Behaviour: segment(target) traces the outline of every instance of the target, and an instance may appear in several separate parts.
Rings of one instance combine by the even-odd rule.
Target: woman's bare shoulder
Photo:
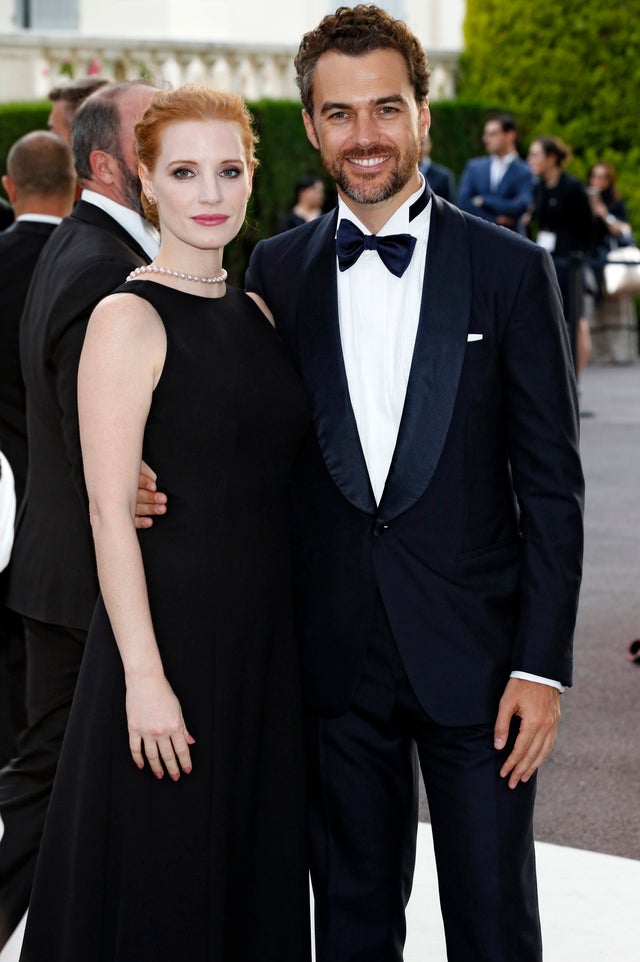
[[[96,305],[89,322],[89,333],[103,337],[135,340],[155,334],[164,336],[164,326],[158,312],[147,300],[132,293],[118,292],[107,296]]]

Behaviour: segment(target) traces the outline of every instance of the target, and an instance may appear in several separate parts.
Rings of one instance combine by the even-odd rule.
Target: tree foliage
[[[501,103],[522,121],[530,137],[547,134],[559,136],[571,146],[575,156],[570,169],[582,178],[596,160],[609,160],[618,170],[620,191],[627,201],[636,230],[640,232],[640,127],[637,116],[640,99],[640,0],[619,1],[590,0],[467,0],[465,27],[465,52],[461,60],[460,95],[493,103]]]

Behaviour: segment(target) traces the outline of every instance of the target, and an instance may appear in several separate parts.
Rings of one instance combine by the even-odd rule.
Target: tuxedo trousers
[[[347,712],[335,718],[312,717],[309,722],[309,824],[317,962],[402,962],[406,930],[405,909],[412,888],[418,815],[418,762],[427,792],[449,962],[542,962],[533,836],[533,812],[536,778],[511,790],[498,773],[517,736],[518,722],[513,723],[507,746],[500,752],[493,747],[493,724],[463,727],[442,727],[427,715],[413,693],[381,602],[378,597],[361,676]]]
[[[24,618],[27,667],[26,681],[27,725],[19,737],[17,755],[0,772],[0,814],[5,828],[0,844],[0,950],[14,931],[28,907],[38,853],[59,757],[66,728],[87,633],[81,630],[46,624]]]

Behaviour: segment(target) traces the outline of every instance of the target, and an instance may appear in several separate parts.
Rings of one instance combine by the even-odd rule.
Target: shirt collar
[[[155,257],[159,248],[159,232],[138,213],[101,194],[85,188],[82,192],[81,199],[101,209],[110,216],[129,233],[151,259]]]
[[[35,213],[26,213],[18,216],[15,221],[16,223],[21,222],[26,222],[41,223],[57,225],[61,222],[62,218],[58,216]]]
[[[491,155],[493,161],[494,161],[505,167],[512,163],[518,156],[517,150],[510,153],[500,157],[494,154]]]

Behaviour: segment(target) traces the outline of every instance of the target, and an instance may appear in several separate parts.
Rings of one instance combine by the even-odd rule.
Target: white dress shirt
[[[380,501],[396,444],[404,403],[418,325],[430,222],[431,200],[410,224],[409,208],[424,190],[424,183],[389,219],[377,236],[410,232],[417,239],[410,265],[401,278],[396,277],[381,262],[377,251],[365,250],[351,268],[338,274],[338,304],[341,341],[350,397],[364,456],[376,502]],[[366,234],[371,233],[339,198],[338,224],[342,219],[349,219]]]
[[[515,160],[518,155],[516,150],[506,155],[500,157],[495,154],[491,155],[490,174],[490,181],[491,191],[495,191],[499,185],[509,165]]]
[[[349,393],[364,456],[376,502],[380,502],[396,444],[403,410],[419,320],[431,217],[432,201],[410,222],[408,211],[425,189],[423,184],[392,216],[377,235],[408,233],[417,238],[410,265],[400,279],[384,267],[376,250],[365,250],[347,271],[337,271],[339,327]],[[339,197],[338,225],[342,219],[350,220],[365,234],[371,233]],[[550,685],[563,692],[560,682],[514,670],[510,676]]]
[[[88,189],[82,189],[81,199],[101,209],[112,217],[139,245],[147,254],[149,258],[153,260],[159,251],[159,231],[138,213],[98,193]]]

